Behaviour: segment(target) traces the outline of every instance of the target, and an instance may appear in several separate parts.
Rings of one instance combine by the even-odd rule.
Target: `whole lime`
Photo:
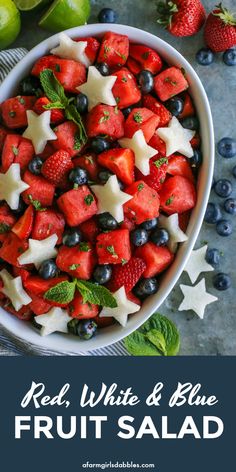
[[[86,23],[90,14],[90,0],[55,0],[50,7],[41,19],[39,25],[43,28],[53,32],[59,32],[66,29],[82,25]]]
[[[0,5],[0,50],[12,44],[20,32],[21,22],[20,14],[15,4],[12,0],[1,0]]]

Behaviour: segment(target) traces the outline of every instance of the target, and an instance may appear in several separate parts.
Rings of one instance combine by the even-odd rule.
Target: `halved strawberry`
[[[107,168],[117,175],[120,180],[129,186],[134,180],[134,170],[135,158],[134,153],[131,149],[119,148],[115,148],[101,153],[98,157],[98,163]]]
[[[54,149],[59,150],[64,150],[68,152],[72,157],[77,155],[81,150],[83,146],[79,144],[78,137],[79,137],[78,132],[78,126],[74,122],[70,121],[66,121],[59,125],[54,129],[57,139],[52,141],[52,145]]]
[[[158,116],[160,120],[159,121],[158,127],[163,127],[167,126],[171,119],[171,114],[163,104],[151,95],[148,94],[143,96],[143,106],[147,108],[157,115]]]
[[[33,110],[34,111],[39,115],[46,111],[48,109],[44,107],[47,105],[52,103],[50,101],[46,96],[38,98],[34,105]],[[55,108],[56,109],[50,108],[51,114],[50,120],[52,124],[57,124],[62,123],[65,118],[63,109]]]
[[[53,201],[55,190],[55,186],[50,183],[45,178],[41,176],[37,176],[31,173],[30,171],[26,170],[23,177],[24,182],[28,184],[29,188],[22,194],[24,200],[28,205],[33,200],[40,202],[41,206],[44,207],[51,206]]]
[[[8,263],[12,265],[17,267],[21,267],[17,260],[20,255],[28,249],[28,241],[19,239],[13,232],[9,232],[2,245],[0,248],[0,258],[1,258]]]
[[[87,115],[86,126],[88,137],[95,137],[99,135],[106,135],[114,139],[118,139],[124,136],[124,117],[121,111],[114,107],[106,105],[100,104],[93,108]]]
[[[108,285],[109,289],[113,292],[124,286],[127,293],[131,291],[138,281],[144,272],[146,268],[145,262],[141,259],[136,257],[132,257],[127,263],[123,265],[121,264],[114,266],[112,274],[112,278]]]
[[[46,238],[55,233],[58,237],[57,244],[61,244],[62,240],[62,237],[65,225],[65,219],[61,213],[50,208],[44,211],[37,211],[35,215],[34,223],[32,233],[32,238],[34,239],[41,240]]]
[[[73,165],[70,154],[66,151],[62,150],[59,150],[52,155],[48,158],[46,160],[43,164],[41,171],[42,175],[51,183],[57,186],[63,185],[67,180],[69,172],[73,169]]]
[[[36,96],[19,96],[11,98],[4,101],[1,106],[1,110],[2,116],[4,123],[8,128],[13,129],[24,127],[26,127],[28,123],[27,118],[26,111],[33,109],[33,106],[36,100]]]
[[[192,116],[195,114],[195,110],[192,99],[188,93],[186,93],[184,97],[184,107],[182,113],[177,117],[180,119],[190,116]]]
[[[92,37],[86,37],[84,38],[79,38],[74,40],[78,42],[82,41],[86,41],[87,43],[87,45],[85,49],[85,53],[89,60],[92,65],[95,61],[100,47],[100,43],[96,38]]]
[[[90,190],[85,184],[76,189],[69,190],[59,197],[57,201],[57,205],[64,215],[68,225],[73,227],[78,225],[89,219],[97,213],[97,205],[95,199]]]
[[[25,239],[29,238],[30,235],[32,230],[34,218],[34,209],[32,205],[30,205],[26,210],[24,213],[15,224],[12,229],[12,232],[16,234],[20,239]]]
[[[157,132],[155,132],[151,139],[150,138],[149,145],[158,151],[156,152],[162,157],[166,157],[166,145],[164,141],[158,136]]]
[[[56,259],[56,263],[58,267],[61,271],[66,272],[72,276],[82,279],[88,280],[91,278],[94,267],[96,263],[96,259],[95,252],[90,242],[87,242],[73,247],[61,246]]]
[[[125,189],[125,192],[133,196],[131,200],[124,204],[124,211],[126,216],[133,221],[138,225],[142,223],[146,220],[155,218],[159,216],[159,210],[160,202],[159,197],[156,191],[147,185],[144,181],[140,180],[135,182]]]
[[[123,66],[126,62],[129,54],[129,41],[128,36],[124,35],[117,34],[112,32],[107,32],[103,37],[100,49],[97,60],[99,62],[105,62],[111,67],[119,66],[119,67]]]
[[[79,229],[81,230],[83,237],[84,240],[86,241],[90,241],[91,243],[95,243],[96,241],[96,239],[100,231],[95,217],[93,217],[80,224]]]
[[[142,180],[150,187],[159,192],[165,180],[168,166],[168,160],[165,158],[161,158],[160,159],[158,155],[152,158],[149,162],[150,162],[150,171],[149,175],[145,176],[137,169],[135,173],[138,180]]]
[[[2,152],[3,147],[5,140],[6,137],[8,132],[7,131],[5,127],[4,129],[4,127],[0,125],[0,152]]]
[[[112,89],[112,92],[116,100],[118,108],[122,109],[130,106],[135,104],[140,101],[141,97],[141,93],[135,78],[129,70],[125,68],[122,68],[119,70],[112,74],[117,77],[116,81]]]
[[[134,108],[129,115],[125,123],[124,130],[125,134],[128,138],[132,138],[135,132],[141,129],[147,142],[149,142],[153,135],[159,123],[159,117],[148,109],[143,107],[144,108]]]
[[[99,307],[100,306],[89,303],[83,303],[83,299],[79,292],[76,292],[74,299],[70,304],[69,307],[69,313],[72,318],[85,319],[95,318],[98,315],[99,311]]]
[[[73,159],[73,163],[75,167],[80,167],[84,169],[88,172],[90,179],[95,181],[97,178],[99,170],[99,167],[96,154],[91,153],[87,153],[87,154],[77,157]]]
[[[162,101],[165,101],[187,89],[189,85],[181,69],[174,66],[169,68],[168,68],[163,71],[155,77],[154,82],[154,88],[157,95]]]
[[[180,175],[187,178],[188,179],[192,182],[194,183],[195,179],[190,165],[188,161],[184,156],[175,154],[171,156],[170,157],[168,161],[167,172],[167,173],[173,176],[176,175]]]
[[[30,161],[34,155],[34,149],[32,144],[29,140],[24,138],[20,135],[16,134],[8,134],[5,139],[5,140],[2,152],[2,169],[5,173],[13,163],[19,163],[22,170],[26,169]]]
[[[135,250],[135,257],[139,257],[139,258],[143,259],[146,264],[146,268],[142,275],[146,278],[153,277],[164,271],[172,262],[174,258],[174,256],[166,246],[157,246],[151,242],[149,242]]]
[[[132,59],[135,60],[139,67],[139,72],[142,70],[148,70],[154,74],[155,75],[156,74],[161,70],[162,66],[162,60],[158,53],[152,49],[146,46],[139,44],[130,44],[130,49],[129,54]]]

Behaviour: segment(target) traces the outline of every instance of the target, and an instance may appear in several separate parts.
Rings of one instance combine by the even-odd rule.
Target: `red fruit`
[[[173,0],[172,2],[166,1],[165,3],[159,2],[157,6],[159,15],[158,23],[167,28],[169,32],[175,36],[181,36],[181,37],[193,35],[199,31],[205,22],[206,14],[205,10],[200,0]]]
[[[191,145],[193,149],[199,148],[201,143],[201,139],[199,135],[197,134],[195,134],[195,135],[190,142]]]
[[[108,233],[101,233],[97,238],[97,243],[96,247],[99,263],[100,264],[120,264],[128,261],[131,257],[131,250],[129,236],[129,231],[126,229],[118,229],[120,230],[115,230]]]
[[[57,137],[57,139],[53,141],[52,142],[52,146],[57,150],[64,150],[68,152],[72,157],[78,154],[81,150],[83,146],[78,145],[78,127],[74,122],[70,121],[66,121],[55,128],[54,131]]]
[[[166,145],[164,141],[158,136],[157,132],[155,132],[153,136],[149,142],[149,145],[155,149],[157,150],[158,154],[162,157],[166,157]]]
[[[28,294],[32,300],[29,305],[30,308],[36,316],[41,315],[47,313],[52,307],[52,305],[42,298],[30,291],[27,291]]]
[[[12,229],[12,232],[16,234],[20,239],[25,239],[29,238],[30,235],[32,230],[34,218],[34,208],[30,205],[25,211],[24,213],[15,224]]]
[[[64,193],[61,197],[58,198],[57,203],[59,208],[65,216],[66,221],[69,226],[76,226],[87,220],[97,213],[97,205],[95,200],[92,194],[87,186],[83,185],[76,189],[73,189],[69,191]]]
[[[72,318],[85,319],[95,318],[98,315],[99,311],[99,306],[97,305],[92,304],[88,303],[83,303],[83,299],[79,292],[76,292],[74,299],[70,304],[69,307],[69,313]]]
[[[101,166],[105,167],[112,171],[112,172],[116,174],[119,179],[126,184],[129,185],[134,181],[134,171],[135,157],[133,152],[131,149],[119,148],[115,148],[101,153],[98,157],[98,161]]]
[[[9,232],[2,245],[0,249],[0,258],[1,258],[8,263],[12,265],[17,267],[21,267],[17,260],[20,255],[28,249],[28,243],[26,240],[22,240],[17,237],[14,233],[10,232]]]
[[[173,176],[178,175],[182,176],[188,179],[192,182],[194,183],[195,180],[192,171],[191,167],[188,161],[184,156],[180,155],[171,155],[168,161],[167,172],[167,173]]]
[[[62,275],[64,276],[59,276],[52,279],[46,280],[45,280],[38,276],[31,276],[26,279],[24,283],[24,288],[28,291],[38,296],[43,296],[46,292],[47,291],[54,286],[64,281],[68,280],[68,276],[66,275]]]
[[[178,94],[186,90],[189,86],[189,85],[182,72],[179,68],[173,66],[173,67],[168,68],[155,77],[154,82],[154,88],[157,95],[163,102]]]
[[[84,240],[87,241],[94,243],[96,242],[96,239],[100,231],[95,218],[90,218],[90,219],[82,223],[79,228],[81,230],[83,237]]]
[[[134,295],[133,292],[129,292],[127,295],[127,298],[134,303],[140,306],[141,306],[141,302],[139,298]],[[131,315],[132,317],[132,314]]]
[[[119,66],[119,67],[123,66],[126,62],[129,54],[129,41],[128,36],[124,35],[117,34],[112,32],[107,32],[103,37],[98,57],[96,62],[103,62],[107,63],[109,67]]]
[[[69,171],[73,169],[73,165],[70,154],[67,151],[61,150],[56,152],[47,159],[43,164],[41,171],[42,174],[48,181],[56,186],[62,185],[67,179]]]
[[[125,134],[128,138],[132,138],[135,132],[141,129],[147,142],[149,142],[153,135],[159,123],[159,117],[147,108],[134,108],[129,115],[125,123],[124,131],[125,129]]]
[[[117,79],[112,89],[112,92],[116,100],[118,108],[122,109],[128,107],[137,103],[141,98],[141,93],[134,76],[127,68],[123,68],[112,74],[117,77]]]
[[[73,247],[61,246],[58,253],[56,260],[57,265],[60,270],[66,272],[72,276],[82,279],[88,280],[91,278],[94,267],[96,263],[96,257],[92,245],[88,242],[78,245]]]
[[[87,43],[87,45],[85,49],[85,53],[89,60],[92,65],[95,62],[100,45],[99,41],[96,38],[92,37],[84,37],[86,38],[81,38],[73,40],[78,42],[82,41],[86,41]]]
[[[166,180],[163,185],[160,194],[160,198],[161,206],[162,210],[168,214],[178,213],[182,213],[191,209],[195,206],[196,202],[196,191],[193,183],[189,180],[182,176],[177,175]]]
[[[135,229],[135,222],[131,221],[130,219],[125,216],[123,221],[120,226],[121,229],[128,229],[130,233],[133,229]]]
[[[6,172],[13,163],[19,163],[22,170],[26,169],[30,161],[34,155],[34,149],[31,142],[27,139],[23,138],[21,135],[15,134],[8,134],[5,140],[2,152],[2,169],[4,173]]]
[[[47,55],[49,56],[44,56],[39,59],[36,62],[32,70],[32,75],[39,76],[42,71],[46,69],[51,69],[54,73],[59,82],[63,85],[65,91],[74,93],[78,93],[77,87],[82,84],[86,82],[86,67],[79,62],[73,60],[63,59],[53,55]]]
[[[80,167],[86,170],[87,170],[88,173],[91,180],[95,181],[97,178],[99,170],[99,168],[96,155],[91,153],[86,154],[73,159],[73,163],[75,167]]]
[[[106,135],[114,139],[118,139],[124,136],[124,117],[121,111],[114,107],[100,104],[96,106],[89,112],[87,116],[86,127],[88,137],[95,137],[99,135]]]
[[[137,61],[136,61],[129,56],[127,61],[126,65],[131,72],[135,75],[138,75],[141,70],[140,66]]]
[[[236,45],[236,19],[234,14],[232,13],[220,3],[213,12],[210,13],[207,18],[204,31],[204,38],[207,45],[211,50],[215,52],[219,52],[224,51],[233,47]]]
[[[150,242],[143,246],[136,249],[135,256],[143,259],[146,264],[146,268],[142,275],[146,278],[153,277],[162,272],[173,262],[174,256],[167,247],[163,246],[157,246]]]
[[[54,234],[58,236],[57,244],[61,244],[63,232],[64,232],[65,220],[61,213],[52,209],[48,209],[44,211],[36,211],[35,218],[32,233],[32,239],[42,240]]]
[[[146,268],[145,262],[141,259],[136,257],[132,257],[126,264],[122,265],[116,265],[113,269],[111,282],[109,282],[109,289],[113,292],[124,286],[127,293],[131,291],[138,281],[144,272]]]
[[[131,59],[135,60],[138,65],[139,68],[138,73],[142,70],[148,70],[154,74],[155,75],[156,74],[161,70],[162,66],[162,61],[160,57],[157,52],[150,48],[146,46],[137,44],[131,44],[130,47],[130,55]]]
[[[27,118],[26,111],[32,109],[37,97],[32,96],[18,96],[6,100],[2,103],[1,108],[2,117],[5,125],[11,129],[26,127],[28,123]]]
[[[143,106],[147,108],[157,115],[159,118],[159,122],[158,127],[163,127],[167,126],[171,118],[171,114],[163,104],[156,99],[151,95],[144,95],[143,98]]]
[[[7,135],[7,131],[4,127],[0,125],[0,152],[2,152],[3,147],[5,140],[5,139]]]
[[[15,223],[16,222],[16,218],[6,203],[2,203],[1,205],[0,203],[0,236],[7,234]]]
[[[23,321],[28,321],[32,319],[33,313],[31,310],[29,305],[25,306],[24,306],[18,311],[15,310],[12,305],[10,300],[7,299],[6,301],[2,301],[1,305],[3,309],[4,309],[15,316],[19,319]]]
[[[166,177],[168,160],[165,158],[158,158],[158,156],[154,156],[150,161],[150,174],[146,176],[143,175],[140,171],[136,170],[136,175],[137,179],[142,180],[150,187],[159,192],[164,182]]]
[[[189,222],[191,214],[191,213],[192,212],[189,211],[179,214],[179,225],[182,231],[185,232],[186,232]]]
[[[23,177],[24,182],[31,186],[27,190],[23,192],[23,199],[27,204],[31,203],[31,198],[34,200],[39,201],[42,207],[51,206],[53,201],[55,190],[55,186],[48,182],[45,178],[41,176],[37,176],[31,173],[30,171],[26,170]]]
[[[99,317],[99,315],[95,317],[93,321],[97,324],[98,328],[104,328],[109,326],[113,324],[114,324],[115,321],[113,317]]]
[[[46,111],[47,109],[45,106],[52,103],[47,97],[40,97],[35,103],[33,108],[33,112],[34,111],[39,115]],[[54,108],[56,109],[54,109],[50,108],[51,113],[51,117],[50,119],[51,123],[56,124],[61,123],[64,119],[64,111],[61,109]]]
[[[22,280],[23,283],[27,280],[30,275],[30,272],[28,270],[21,268],[17,267],[13,267],[13,275],[16,277],[20,276]]]
[[[182,119],[189,116],[193,116],[195,114],[195,110],[192,99],[188,93],[186,93],[184,99],[184,107],[182,113],[177,117],[180,119]]]
[[[45,147],[43,152],[40,155],[39,153],[39,157],[44,161],[45,160],[54,153],[54,149],[51,143],[49,142],[48,142]]]
[[[160,202],[159,197],[156,191],[148,186],[144,181],[140,180],[140,181],[135,182],[125,189],[125,192],[133,196],[133,198],[129,201],[124,204],[124,211],[126,216],[137,224],[139,225],[146,220],[156,218],[159,214],[159,210]]]

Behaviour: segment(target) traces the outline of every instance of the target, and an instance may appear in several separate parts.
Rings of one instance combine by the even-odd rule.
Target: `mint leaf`
[[[37,211],[45,211],[46,209],[47,208],[43,208],[40,201],[38,200],[34,200],[31,194],[29,194],[28,197],[29,202],[30,202]]]
[[[62,106],[62,108],[65,108],[68,104],[68,100],[65,94],[63,86],[60,83],[55,76],[52,70],[50,69],[44,69],[40,74],[40,81],[44,91],[46,95],[51,102],[59,102]]]
[[[145,335],[148,340],[165,356],[167,355],[166,350],[166,344],[165,339],[162,333],[159,331],[155,329],[152,329]]]
[[[80,114],[76,108],[74,104],[70,104],[66,107],[65,114],[66,118],[69,120],[74,122],[78,127],[79,132],[78,133],[76,140],[77,138],[77,145],[76,143],[77,147],[80,140],[80,145],[85,144],[87,140],[87,136],[85,128]]]
[[[81,294],[83,298],[83,303],[89,302],[90,303],[108,307],[113,308],[117,307],[117,303],[115,299],[109,290],[103,286],[99,285],[83,280],[77,280],[77,288]]]
[[[10,231],[10,226],[7,224],[3,222],[1,223],[0,224],[0,234],[3,234]]]
[[[60,303],[65,304],[70,303],[74,298],[75,291],[76,285],[76,281],[71,282],[67,281],[63,281],[51,288],[44,294],[44,298],[47,300],[57,302],[55,303]]]
[[[54,103],[49,103],[43,106],[44,109],[64,109],[64,105],[60,102],[52,102]]]
[[[168,163],[168,159],[166,158],[161,158],[159,159],[155,161],[154,160],[154,165],[158,168],[160,168],[163,164]]]
[[[138,330],[137,330],[127,337],[125,338],[124,343],[127,350],[131,355],[136,356],[160,356],[160,353],[156,347],[150,342],[148,340],[145,335]]]

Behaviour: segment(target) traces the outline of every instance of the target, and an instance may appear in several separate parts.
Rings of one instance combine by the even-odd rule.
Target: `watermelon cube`
[[[83,184],[83,186],[70,190],[59,197],[57,201],[58,206],[64,215],[68,225],[74,227],[87,220],[97,213],[97,205],[94,197],[87,186]]]
[[[130,106],[135,104],[140,101],[141,97],[141,93],[135,78],[131,72],[127,68],[123,68],[118,71],[112,74],[117,77],[117,79],[113,87],[112,92],[116,100],[118,108],[122,109]]]
[[[107,63],[109,67],[122,66],[126,63],[129,53],[129,41],[128,36],[114,33],[112,32],[107,32],[104,36],[102,42],[97,60],[97,62],[103,62]]]
[[[187,211],[191,209],[195,206],[196,202],[196,192],[194,184],[188,179],[180,175],[176,175],[166,180],[163,185],[160,194],[160,201],[162,210],[169,215],[175,213],[182,213]]]
[[[117,175],[120,180],[129,186],[134,180],[134,170],[135,158],[134,153],[131,149],[121,148],[115,148],[104,152],[99,155],[98,161],[100,165],[107,168]]]
[[[101,233],[97,238],[97,243],[96,247],[99,263],[100,264],[118,264],[126,262],[131,258],[131,251],[129,233],[128,229],[118,229],[120,230],[115,230],[108,233]]]
[[[101,135],[106,135],[114,139],[118,139],[124,136],[124,117],[121,111],[114,107],[106,105],[99,104],[93,108],[88,114],[86,124],[86,129],[88,137],[95,137]]]
[[[79,245],[73,247],[61,246],[58,253],[56,260],[57,265],[60,270],[78,278],[88,280],[91,278],[94,267],[96,263],[96,259],[95,252],[91,244],[86,242]]]
[[[152,137],[153,136],[158,125],[160,120],[159,116],[158,116],[148,109],[149,108],[134,108],[129,115],[125,123],[124,132],[125,130],[125,137],[132,138],[135,132],[141,129],[147,142],[149,142]]]
[[[53,201],[55,190],[55,186],[43,177],[34,175],[30,171],[26,170],[24,174],[23,179],[30,187],[22,193],[23,199],[27,204],[31,203],[32,199],[40,202],[41,206],[44,207],[51,206]]]
[[[165,101],[187,89],[189,85],[183,74],[182,70],[174,66],[166,69],[155,77],[154,82],[154,88],[157,95],[162,101]]]
[[[155,218],[159,216],[160,199],[156,191],[148,186],[144,181],[140,180],[135,182],[125,189],[125,192],[133,196],[133,198],[129,201],[124,204],[124,211],[126,216],[137,224],[140,224],[147,220]]]
[[[174,258],[174,256],[167,247],[163,246],[157,246],[151,242],[150,242],[136,249],[135,253],[135,257],[139,257],[139,258],[143,259],[146,264],[146,268],[142,275],[142,276],[146,278],[153,277],[159,274],[165,270],[172,262]]]
[[[46,238],[53,234],[57,234],[58,237],[57,244],[60,244],[62,241],[62,235],[64,230],[65,222],[63,215],[59,212],[52,209],[48,209],[44,211],[37,211],[36,213],[31,237],[34,239],[41,240]]]
[[[89,319],[93,318],[97,316],[99,312],[99,306],[94,304],[88,303],[83,303],[83,301],[82,297],[79,292],[76,292],[74,299],[70,304],[69,307],[69,311],[70,315],[72,318],[85,319]]]

